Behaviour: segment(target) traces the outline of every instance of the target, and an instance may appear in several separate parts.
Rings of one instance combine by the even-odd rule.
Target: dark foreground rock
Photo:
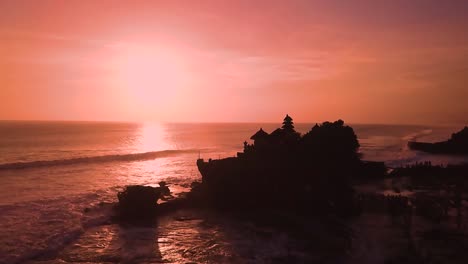
[[[124,191],[118,193],[118,197],[117,214],[119,218],[124,219],[135,219],[148,218],[156,216],[158,209],[158,200],[170,195],[170,191],[164,182],[161,182],[159,187],[144,186],[140,185],[135,185],[127,186]]]

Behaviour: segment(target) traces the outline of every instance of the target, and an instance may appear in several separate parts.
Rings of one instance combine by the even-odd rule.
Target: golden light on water
[[[150,122],[140,124],[136,133],[132,149],[134,153],[150,153],[149,159],[144,159],[130,163],[122,164],[122,170],[127,172],[122,176],[120,180],[131,184],[137,183],[158,186],[157,183],[164,177],[173,176],[174,170],[178,166],[176,162],[170,159],[172,154],[177,153],[177,148],[172,142],[167,131],[167,126],[160,123],[151,123]]]
[[[163,125],[156,123],[142,123],[138,131],[137,139],[135,143],[135,151],[139,153],[168,150],[173,148],[168,141],[167,135],[165,131],[165,127]]]

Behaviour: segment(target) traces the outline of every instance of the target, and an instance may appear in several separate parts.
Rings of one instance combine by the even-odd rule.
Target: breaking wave
[[[0,205],[0,229],[3,235],[0,239],[0,264],[33,263],[40,262],[54,258],[63,248],[77,239],[85,232],[91,228],[104,225],[109,222],[112,215],[113,204],[109,200],[109,194],[114,194],[110,190],[100,189],[93,193],[66,196],[49,199],[41,199],[6,205]]]
[[[410,134],[404,137],[403,136],[403,140],[408,141],[415,141],[422,137],[428,136],[428,135],[432,134],[433,130],[431,129],[423,129],[423,130]]]
[[[196,149],[187,149],[185,150],[168,150],[148,152],[140,153],[122,154],[108,155],[85,157],[72,158],[68,159],[50,160],[42,160],[26,162],[20,162],[8,163],[0,164],[0,170],[24,169],[29,168],[44,167],[55,166],[70,165],[88,163],[98,163],[120,161],[130,161],[149,160],[153,159],[166,157],[173,156],[186,153],[195,153],[199,151]]]

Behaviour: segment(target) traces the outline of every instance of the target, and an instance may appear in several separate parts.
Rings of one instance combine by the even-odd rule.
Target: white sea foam
[[[110,215],[107,208],[99,205],[99,201],[109,201],[113,198],[107,196],[103,190],[95,193],[65,197],[61,197],[54,199],[45,199],[29,202],[0,206],[0,229],[3,233],[0,237],[0,263],[19,263],[28,259],[46,257],[54,254],[68,243],[80,236],[86,228],[104,223],[108,220]],[[83,214],[85,208],[92,208],[93,213]]]

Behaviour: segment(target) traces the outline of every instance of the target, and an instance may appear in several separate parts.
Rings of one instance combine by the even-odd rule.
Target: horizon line
[[[145,121],[141,120],[137,121],[121,120],[86,120],[72,119],[68,120],[60,119],[0,119],[0,122],[73,122],[96,123],[128,123],[141,124],[148,123],[171,124],[281,124],[281,122],[275,121],[208,121]],[[400,123],[390,122],[386,123],[382,122],[348,122],[342,119],[346,124],[351,125],[397,125],[420,126],[457,126],[462,125],[466,126],[466,123],[412,123],[404,122]],[[293,122],[296,124],[321,124],[324,122],[333,122],[338,120],[310,121],[305,121]]]

